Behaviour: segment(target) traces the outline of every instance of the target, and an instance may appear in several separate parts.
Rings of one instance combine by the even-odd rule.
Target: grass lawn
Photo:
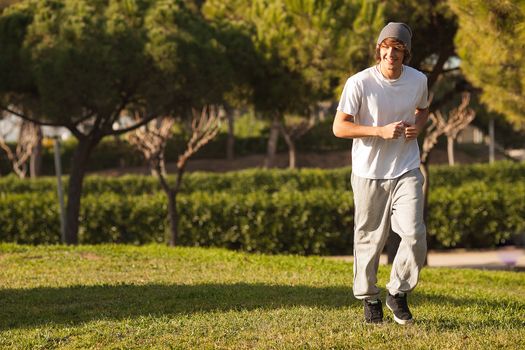
[[[385,307],[386,321],[381,325],[364,324],[361,304],[351,296],[351,263],[312,257],[251,255],[216,249],[180,248],[171,249],[160,245],[140,247],[117,245],[83,246],[76,247],[46,246],[32,247],[0,244],[0,349],[7,349],[153,348],[158,349],[180,348],[285,349],[309,348],[364,349],[525,349],[525,273],[427,268],[422,271],[420,285],[408,299],[417,323],[403,327],[394,323],[389,312]],[[387,282],[389,267],[381,267],[379,277],[381,287]]]

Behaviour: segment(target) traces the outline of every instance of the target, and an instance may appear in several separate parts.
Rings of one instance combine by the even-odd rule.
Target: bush
[[[179,206],[181,215],[179,244],[189,246],[215,246],[254,252],[308,254],[349,254],[352,250],[353,212],[352,192],[318,189],[302,192],[288,189],[271,193],[256,191],[247,194],[230,192],[195,192],[179,196]],[[431,248],[459,247],[472,248],[489,248],[505,242],[514,233],[525,231],[525,183],[503,183],[487,185],[479,181],[454,188],[438,188],[431,193],[428,229]],[[118,242],[137,244],[166,241],[166,199],[163,193],[158,192],[150,195],[126,195],[109,192],[98,195],[88,195],[83,199],[80,220],[79,242],[86,243]],[[45,193],[0,194],[0,241],[35,244],[59,242],[58,207],[55,192]]]
[[[429,200],[429,233],[434,244],[433,248],[452,247],[475,248],[487,248],[502,244],[511,238],[513,234],[525,232],[525,183],[493,183],[488,185],[483,182],[477,181],[453,189],[449,188],[439,188],[431,192]]]
[[[525,181],[525,163],[520,163],[508,161],[500,161],[493,164],[476,164],[455,166],[439,165],[430,167],[430,183],[431,187],[440,187],[444,186],[455,187],[473,181],[482,181],[487,184],[496,183],[502,183],[509,182],[516,183]]]
[[[251,251],[274,253],[280,252],[302,254],[348,253],[351,249],[350,229],[352,220],[352,211],[350,193],[314,191],[305,193],[297,192],[279,192],[272,194],[256,192],[247,195],[222,193],[214,194],[199,192],[180,197],[181,218],[179,244],[189,246],[214,246]],[[138,244],[166,241],[166,198],[160,193],[149,196],[121,196],[114,193],[106,193],[100,196],[88,196],[83,199],[80,220],[79,243],[91,243],[113,242]],[[0,241],[33,244],[60,242],[57,198],[54,193],[0,195],[0,224],[5,229],[0,232]]]
[[[184,177],[181,191],[185,193],[198,192],[218,192],[227,191],[231,193],[249,193],[254,191],[273,192],[288,190],[307,191],[315,189],[334,190],[350,190],[349,180],[352,170],[349,167],[329,170],[313,169],[285,170],[277,169],[253,169],[224,173],[206,173],[202,172],[188,173]],[[525,181],[525,163],[499,162],[494,165],[483,164],[467,165],[454,167],[444,166],[433,166],[429,169],[431,173],[430,182],[432,188],[444,187],[456,187],[469,182],[482,180],[487,183],[511,182],[516,183]],[[157,179],[151,176],[130,175],[119,177],[88,176],[85,181],[83,190],[86,195],[108,192],[125,193],[132,195],[146,194],[160,191],[160,186]],[[56,191],[56,180],[52,178],[41,178],[34,180],[20,180],[13,176],[0,178],[0,193],[21,193],[35,191],[41,192]],[[175,176],[168,176],[169,181],[174,184]],[[67,187],[67,177],[64,177],[64,183]]]
[[[58,243],[60,239],[59,229],[60,225],[59,219],[58,202],[56,197],[49,193],[35,194],[37,193],[11,194],[8,195],[0,193],[0,213],[1,241],[8,242],[15,242],[35,244],[50,243]]]
[[[353,224],[353,209],[350,192],[339,192],[313,191],[304,193],[291,191],[292,192],[278,192],[271,194],[256,192],[245,195],[211,194],[199,192],[185,198],[181,204],[183,215],[181,222],[181,243],[188,245],[210,246],[210,245],[250,251],[273,253],[281,252],[299,254],[340,254],[352,252],[352,243],[351,228]]]
[[[205,173],[201,172],[187,173],[184,177],[181,192],[188,193],[201,191],[216,192],[225,191],[239,193],[249,193],[255,191],[274,192],[284,190],[295,190],[304,191],[312,189],[332,189],[343,190],[348,188],[350,172],[349,168],[332,170],[309,169],[299,170],[278,170],[252,169],[235,172],[223,173]],[[152,176],[127,175],[120,177],[88,176],[84,182],[83,193],[87,195],[107,192],[124,193],[138,195],[161,191],[158,179]],[[56,178],[40,178],[33,180],[21,180],[13,176],[0,178],[0,193],[15,193],[56,191]],[[174,185],[175,176],[168,176],[168,181]],[[63,183],[67,189],[68,178],[64,176]]]

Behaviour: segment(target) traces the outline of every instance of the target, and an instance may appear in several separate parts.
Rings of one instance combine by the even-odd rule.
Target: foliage
[[[346,228],[352,220],[350,204],[348,200],[342,205],[333,206],[340,194],[335,192],[312,191],[308,193],[294,192],[281,192],[270,194],[255,192],[245,195],[237,194],[196,192],[188,196],[180,196],[179,201],[181,218],[179,244],[193,246],[215,246],[248,251],[297,253],[302,254],[317,254],[330,251],[345,252],[351,246]],[[165,241],[167,203],[161,193],[150,196],[123,196],[112,192],[95,196],[86,196],[81,212],[79,238],[80,243],[120,242],[137,244]],[[2,241],[37,244],[44,243],[59,243],[58,220],[48,220],[46,225],[41,225],[48,216],[37,217],[40,210],[57,215],[58,207],[52,203],[57,197],[51,193],[42,193],[38,197],[32,194],[2,195],[0,201],[4,209],[0,215],[0,221],[5,229],[2,235]],[[18,225],[18,220],[25,220],[24,225]],[[334,219],[326,221],[326,216]]]
[[[217,173],[195,172],[186,174],[185,180],[181,189],[182,193],[203,192],[213,193],[222,192],[246,194],[252,192],[305,191],[315,190],[340,191],[351,190],[349,183],[351,167],[335,169],[302,169],[298,170],[262,169],[253,169],[224,173]],[[525,164],[510,162],[498,162],[494,165],[484,164],[476,164],[453,167],[444,165],[430,167],[431,179],[430,188],[444,187],[453,189],[475,181],[482,181],[487,184],[498,183],[516,183],[525,182]],[[160,191],[160,187],[153,176],[129,175],[118,177],[111,177],[94,175],[86,177],[85,188],[85,194],[96,196],[110,191],[117,194],[140,195],[154,193]],[[56,178],[40,178],[30,181],[24,181],[12,176],[0,178],[0,194],[52,192],[56,190]],[[167,180],[171,183],[176,179],[170,175]],[[69,180],[65,176],[63,182],[66,187]]]
[[[368,64],[369,60],[367,47],[370,43],[370,31],[378,31],[382,25],[381,17],[382,5],[375,1],[325,1],[309,0],[305,1],[285,0],[274,1],[262,0],[247,2],[235,0],[226,1],[210,0],[205,3],[204,10],[205,14],[222,28],[235,28],[249,36],[255,51],[250,51],[256,56],[247,62],[251,63],[250,86],[253,91],[253,102],[257,111],[289,113],[297,112],[303,115],[318,101],[333,96],[333,90],[340,84],[342,69],[346,72],[350,65],[362,68]],[[349,24],[353,25],[349,31]]]
[[[70,127],[86,119],[87,115],[98,116],[102,118],[116,118],[113,114],[117,105],[121,105],[123,96],[143,97],[146,92],[146,76],[154,77],[156,73],[151,59],[143,52],[146,35],[139,13],[143,13],[148,5],[146,1],[136,1],[125,3],[114,1],[108,4],[100,2],[62,0],[58,1],[38,1],[28,0],[12,6],[5,10],[1,20],[2,44],[13,48],[10,56],[16,65],[0,64],[2,70],[15,71],[17,75],[4,81],[2,85],[2,93],[16,94],[21,97],[21,101],[12,100],[8,101],[30,107],[36,120],[55,123]],[[26,84],[16,83],[18,79]]]
[[[523,129],[525,125],[525,100],[523,93],[525,86],[525,72],[523,68],[525,64],[525,0],[516,1],[500,0],[496,1],[482,0],[473,1],[451,0],[451,5],[459,20],[459,30],[456,37],[455,42],[461,62],[461,68],[468,80],[483,91],[481,99],[491,110],[496,111],[508,117],[519,128]]]
[[[251,186],[244,184],[249,190],[244,192],[223,191],[213,192],[204,190],[180,195],[180,244],[191,246],[212,246],[258,252],[306,254],[340,254],[352,252],[353,209],[352,192],[321,187],[298,190],[299,186],[293,179],[279,191],[271,192],[263,183],[270,184],[268,176],[264,182],[256,182]],[[431,192],[428,228],[432,248],[454,247],[487,248],[504,243],[525,230],[525,183],[521,181],[513,183],[491,182],[490,186],[478,181],[464,184],[460,186],[436,188]],[[124,187],[118,192],[105,192],[87,195],[81,213],[79,238],[81,243],[121,242],[139,244],[165,241],[167,203],[161,192],[141,195],[132,195]],[[58,217],[58,207],[55,193],[41,192],[40,193],[0,194],[0,225],[3,229],[0,237],[1,241],[36,244],[43,243],[55,243],[59,242]]]
[[[78,241],[78,222],[83,180],[92,150],[105,136],[124,134],[159,116],[185,117],[191,108],[222,100],[223,94],[231,85],[228,79],[230,68],[224,54],[224,47],[215,39],[213,29],[208,26],[191,3],[180,0],[117,0],[101,1],[79,0],[27,0],[7,8],[0,17],[0,46],[8,48],[0,54],[0,75],[5,76],[0,82],[0,108],[36,123],[67,127],[78,141],[71,163],[65,230],[67,243],[74,244]],[[16,111],[22,106],[32,111],[30,117]]]
[[[503,182],[490,182],[490,185],[480,181],[475,181],[459,187],[446,187],[434,189],[430,194],[429,207],[429,231],[431,240],[438,243],[438,247],[488,248],[498,244],[502,244],[511,239],[514,234],[525,232],[525,205],[523,200],[518,198],[525,198],[525,182],[510,184]]]
[[[265,122],[256,118],[253,112],[248,112],[238,116],[235,120],[234,129],[234,134],[237,139],[252,137],[259,137],[266,133],[267,126]],[[224,123],[223,128],[223,132],[226,132],[227,127]]]

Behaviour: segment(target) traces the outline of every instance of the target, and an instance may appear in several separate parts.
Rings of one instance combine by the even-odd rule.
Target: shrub
[[[214,245],[240,250],[275,253],[280,252],[304,254],[350,253],[352,248],[351,228],[353,224],[351,193],[343,192],[312,191],[303,193],[292,191],[288,192],[278,192],[271,194],[256,192],[245,195],[221,193],[213,194],[199,192],[186,197],[182,203],[183,217],[181,221],[181,244],[207,246]]]
[[[216,246],[255,252],[307,254],[349,254],[352,250],[353,212],[352,193],[348,191],[326,190],[321,188],[307,191],[288,189],[271,193],[263,191],[247,193],[199,191],[179,196],[179,206],[181,215],[179,244],[190,246]],[[525,231],[525,183],[502,183],[487,185],[481,182],[475,182],[455,188],[438,188],[431,192],[428,228],[431,248],[460,247],[490,248],[505,242],[513,233]],[[107,192],[99,195],[86,195],[82,203],[79,240],[83,243],[117,242],[137,244],[166,241],[166,198],[160,191],[149,195],[132,195]],[[0,194],[0,241],[35,244],[60,242],[57,198],[54,192],[41,193]]]
[[[439,188],[431,192],[429,200],[429,232],[435,244],[434,248],[449,247],[480,248],[486,248],[501,244],[510,239],[513,234],[525,232],[525,182],[511,184],[505,183],[493,183],[489,185],[481,181],[477,181],[455,188]]]
[[[56,197],[49,193],[44,193],[38,194],[34,193],[12,194],[7,195],[0,193],[0,213],[1,241],[36,244],[47,243],[52,244],[60,241],[59,225],[60,226],[57,201]]]
[[[201,172],[189,173],[185,175],[181,191],[185,193],[198,192],[216,192],[227,191],[231,193],[249,193],[254,191],[273,192],[288,190],[307,191],[315,189],[334,190],[350,190],[349,183],[351,168],[340,168],[327,170],[315,169],[284,170],[278,169],[253,169],[224,173],[207,173]],[[453,188],[472,181],[482,181],[489,183],[509,182],[516,183],[525,181],[525,163],[499,162],[494,165],[480,164],[453,167],[445,166],[434,166],[430,168],[431,174],[431,189],[445,186]],[[125,193],[132,195],[147,194],[160,191],[158,180],[151,176],[127,175],[119,177],[88,176],[85,181],[83,190],[86,195],[94,195],[106,192]],[[56,180],[52,178],[40,178],[32,181],[20,180],[13,176],[0,178],[0,193],[14,193],[56,191]],[[174,176],[168,176],[169,181],[174,183]],[[64,177],[64,183],[67,187],[67,177]]]
[[[251,251],[274,253],[283,252],[301,254],[326,254],[331,252],[346,253],[351,248],[350,227],[352,220],[352,211],[350,193],[314,191],[306,193],[294,192],[279,192],[272,194],[256,192],[245,195],[222,193],[214,194],[199,192],[180,197],[179,206],[181,211],[180,234],[179,244],[191,246],[214,246]],[[166,219],[166,199],[160,192],[149,196],[124,196],[113,193],[106,193],[100,196],[88,196],[83,199],[80,220],[79,243],[120,242],[138,244],[165,241]],[[0,241],[34,244],[60,242],[57,198],[55,194],[49,193],[0,195],[0,224],[4,228],[0,234]],[[337,200],[342,196],[344,200]]]
[[[473,181],[482,181],[488,184],[495,183],[502,183],[509,182],[516,183],[525,181],[525,163],[521,163],[506,161],[500,161],[493,164],[474,164],[457,166],[439,165],[430,167],[430,183],[431,187],[440,187],[444,186],[455,187]]]

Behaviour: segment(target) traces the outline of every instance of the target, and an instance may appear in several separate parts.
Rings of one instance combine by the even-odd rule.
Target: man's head
[[[407,64],[411,57],[411,42],[412,32],[409,26],[405,23],[389,22],[382,30],[379,35],[377,42],[375,58],[376,58],[377,62],[381,62],[384,58],[384,48],[392,48],[396,51],[402,53],[402,63]]]

